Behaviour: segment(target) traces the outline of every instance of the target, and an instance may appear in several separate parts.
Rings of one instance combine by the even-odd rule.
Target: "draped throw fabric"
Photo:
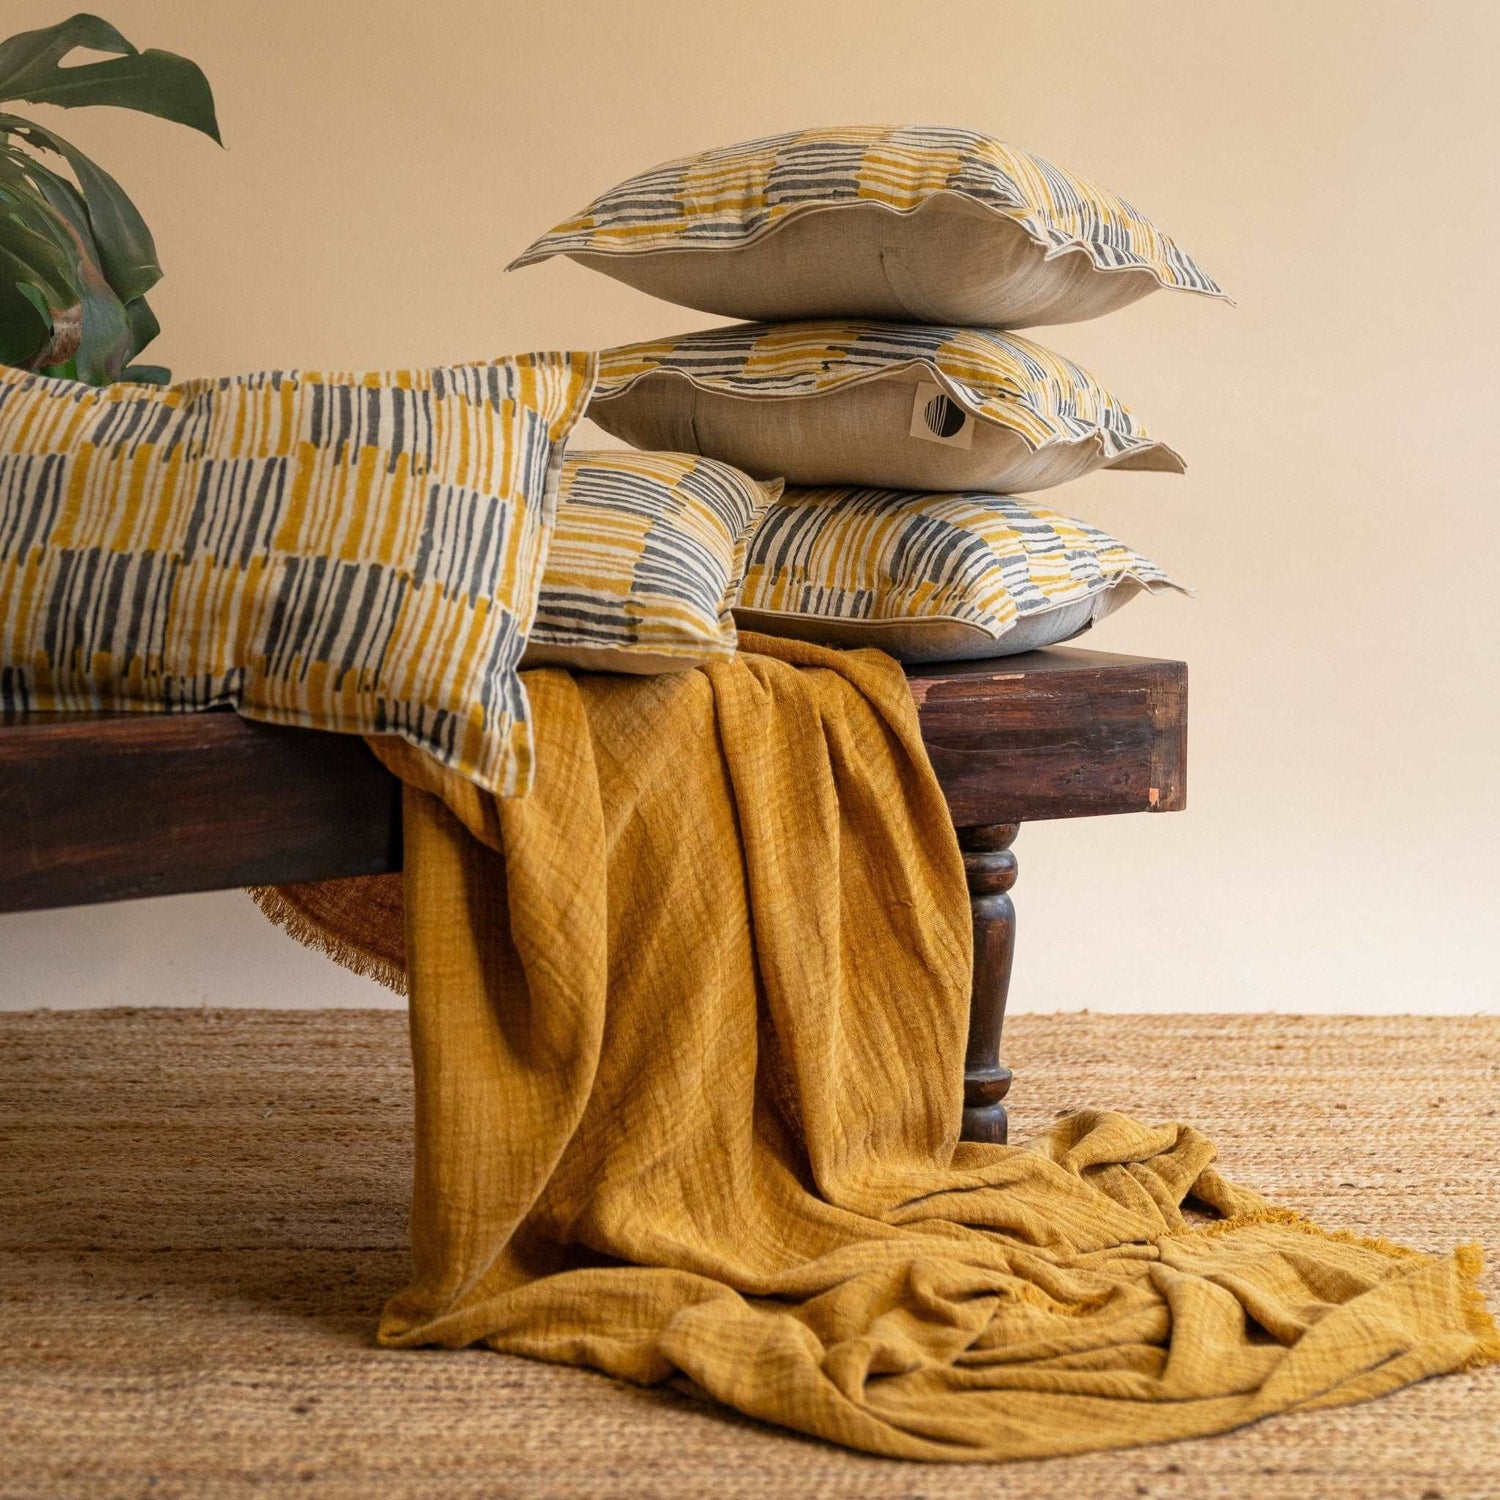
[[[1128,202],[1032,154],[969,129],[929,126],[855,126],[804,130],[720,148],[662,164],[620,183],[535,242],[512,265],[518,268],[559,254],[621,259],[662,251],[737,250],[804,216],[871,207],[907,216],[946,196],[961,198],[994,219],[1014,225],[1050,257],[1077,251],[1099,272],[1145,272],[1155,285],[1220,297],[1221,289],[1175,242]]]
[[[1091,1111],[1064,1119],[1024,1148],[958,1142],[971,948],[962,862],[902,673],[887,657],[746,637],[734,661],[646,680],[528,673],[540,753],[536,790],[525,802],[495,800],[397,740],[372,743],[405,784],[405,934],[388,931],[400,902],[347,898],[335,920],[301,903],[308,929],[398,956],[409,976],[417,1110],[412,1283],[386,1306],[379,1337],[389,1346],[476,1344],[652,1383],[679,1377],[742,1413],[869,1452],[921,1459],[1013,1459],[1145,1443],[1225,1430],[1275,1412],[1338,1405],[1500,1357],[1500,1340],[1475,1288],[1478,1250],[1432,1256],[1320,1230],[1220,1176],[1212,1145],[1192,1128]]]
[[[347,732],[398,734],[497,794],[523,793],[533,769],[525,696],[516,668],[534,611],[554,515],[563,441],[586,405],[594,373],[593,355],[548,352],[465,366],[375,374],[270,373],[189,382],[167,389],[120,383],[104,389],[0,368],[0,708],[184,710],[229,703],[251,718]]]

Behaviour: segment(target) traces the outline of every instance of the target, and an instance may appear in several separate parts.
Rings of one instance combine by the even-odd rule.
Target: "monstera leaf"
[[[26,169],[26,159],[0,141],[0,362],[23,365],[46,347],[51,337],[54,311],[66,308],[80,300],[72,247],[55,214]]]
[[[150,231],[117,180],[53,130],[0,110],[0,362],[62,373],[99,385],[120,379],[169,379],[158,366],[131,366],[129,362],[160,330],[144,296],[163,275]],[[79,14],[52,27],[18,34],[0,44],[0,103],[19,101],[65,106],[110,105],[155,115],[220,139],[211,90],[199,67],[185,58],[159,50],[139,51],[99,16]],[[105,59],[63,65],[78,48],[110,54]]]

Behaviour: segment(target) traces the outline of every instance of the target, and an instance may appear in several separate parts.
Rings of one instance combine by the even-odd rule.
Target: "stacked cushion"
[[[498,795],[524,793],[533,773],[526,696],[516,669],[537,603],[565,438],[585,407],[595,372],[592,354],[531,354],[479,365],[379,374],[276,373],[190,382],[167,389],[121,384],[103,389],[0,368],[0,709],[194,709],[227,703],[251,718],[345,732],[400,735]]]
[[[513,264],[520,267],[560,254],[677,304],[739,320],[780,321],[833,317],[998,327],[1023,327],[1088,319],[1128,304],[1160,287],[1222,297],[1219,288],[1167,235],[1124,200],[1029,153],[972,131],[941,126],[819,128],[766,138],[666,163],[619,184],[530,246]]]
[[[793,485],[851,484],[910,489],[1032,490],[1049,487],[1101,467],[1183,471],[1181,459],[1150,436],[1124,404],[1078,366],[1020,336],[994,330],[851,322],[805,322],[715,329],[604,350],[589,416],[613,435],[640,447],[704,453],[761,476],[780,475]]]
[[[759,523],[737,617],[742,624],[837,644],[877,644],[910,661],[1010,653],[1075,635],[1143,588],[1175,586],[1151,563],[1105,533],[1014,497],[1106,468],[1183,472],[1183,461],[1092,375],[1011,329],[1099,316],[1162,287],[1222,298],[1221,289],[1164,232],[1123,199],[985,134],[940,126],[814,129],[752,141],[667,163],[619,184],[526,249],[516,267],[563,255],[669,301],[748,322],[604,350],[590,417],[635,447],[698,454],[791,486]]]
[[[603,451],[569,454],[563,466],[558,513],[536,615],[523,663],[636,673],[669,671],[731,656],[737,646],[732,610],[739,593],[750,535],[765,508],[781,494],[781,481],[759,483],[725,464],[689,454]]]
[[[1158,567],[1107,533],[1039,506],[992,494],[931,494],[838,488],[789,490],[755,533],[737,615],[740,627],[849,647],[876,646],[909,663],[985,657],[1042,647],[1073,637],[1144,589],[1177,588]]]

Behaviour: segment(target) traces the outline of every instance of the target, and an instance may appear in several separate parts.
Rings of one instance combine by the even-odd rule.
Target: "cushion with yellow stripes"
[[[781,493],[781,481],[758,482],[725,464],[693,455],[661,452],[599,451],[570,453],[563,465],[557,523],[548,556],[536,617],[522,666],[557,665],[589,670],[646,673],[670,671],[732,656],[738,640],[731,611],[743,576],[748,539],[759,515]]]
[[[923,494],[872,489],[788,489],[755,530],[736,619],[741,628],[847,647],[875,646],[909,663],[1012,655],[1071,638],[1146,589],[1180,588],[1155,564],[1100,529],[1012,497],[982,493]]]
[[[1183,471],[1177,453],[1150,437],[1128,407],[1080,367],[1020,335],[985,329],[836,321],[726,326],[610,349],[600,355],[599,381],[588,415],[612,434],[641,448],[703,453],[759,476],[780,476],[795,485],[851,484],[919,490],[1027,491],[1049,487],[1101,467]]]
[[[274,373],[194,381],[164,389],[122,383],[104,389],[0,369],[0,708],[182,710],[228,703],[250,718],[345,732],[400,735],[500,795],[526,792],[533,769],[527,702],[517,668],[540,586],[564,441],[587,402],[595,368],[592,354],[547,352],[467,366],[381,374]]]
[[[933,126],[809,128],[671,161],[622,182],[528,247],[511,268],[562,255],[671,302],[732,318],[766,321],[837,317],[1008,327],[1080,321],[1121,307],[1160,287],[1222,297],[1221,289],[1174,242],[1128,202],[1030,153],[971,130]]]

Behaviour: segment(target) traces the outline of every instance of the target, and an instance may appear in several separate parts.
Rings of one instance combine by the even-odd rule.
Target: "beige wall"
[[[100,6],[135,42],[188,52],[214,81],[228,151],[156,122],[75,114],[63,126],[138,193],[165,259],[159,356],[183,375],[291,364],[354,367],[436,362],[533,347],[596,346],[706,322],[562,262],[504,277],[499,268],[531,237],[628,172],[691,150],[805,124],[903,120],[968,124],[1027,146],[1125,193],[1176,234],[1238,298],[1237,310],[1163,294],[1096,324],[1042,335],[1102,375],[1190,460],[1189,476],[1101,475],[1053,493],[1065,507],[1120,533],[1199,587],[1197,600],[1143,600],[1099,630],[1098,647],[1187,658],[1193,673],[1189,812],[1173,817],[1087,820],[1023,830],[1015,1005],[1026,1008],[1468,1010],[1500,1008],[1495,581],[1500,535],[1492,445],[1500,424],[1496,75],[1500,8],[1487,0],[1428,3],[985,0],[981,3],[810,0],[500,3],[393,0],[110,0]],[[293,947],[234,894],[0,919],[0,1003],[378,1003],[383,994]],[[55,20],[67,4],[9,0],[4,30]]]

